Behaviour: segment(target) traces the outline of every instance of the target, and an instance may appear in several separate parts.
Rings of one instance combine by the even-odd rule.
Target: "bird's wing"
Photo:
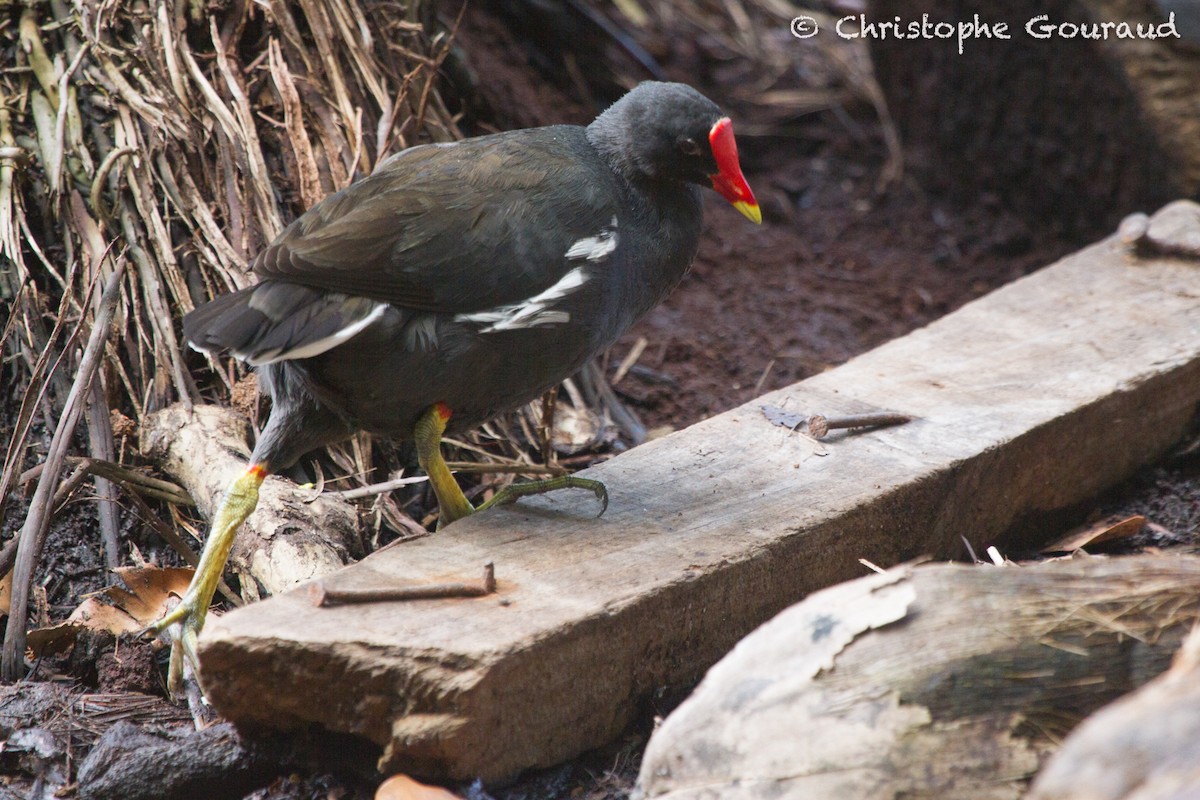
[[[416,148],[395,155],[367,178],[322,201],[290,225],[257,259],[253,269],[261,276],[364,297],[416,310],[444,313],[470,313],[524,301],[552,287],[578,264],[581,249],[614,225],[617,199],[611,174],[594,156],[580,157],[582,129],[560,126]]]

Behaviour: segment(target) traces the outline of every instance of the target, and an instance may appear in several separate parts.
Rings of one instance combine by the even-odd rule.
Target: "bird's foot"
[[[204,624],[210,600],[202,600],[192,586],[185,594],[180,603],[160,620],[147,627],[142,633],[157,636],[169,632],[171,650],[168,674],[168,689],[173,697],[179,697],[182,693],[185,658],[194,676],[199,674],[198,635]]]
[[[608,493],[604,484],[598,481],[570,475],[508,485],[478,507],[473,507],[461,490],[446,464],[440,450],[440,442],[452,412],[445,403],[435,403],[421,415],[413,431],[419,462],[427,474],[438,500],[440,514],[439,529],[474,513],[495,506],[511,504],[523,497],[569,488],[590,490],[601,503],[600,517],[608,507]]]
[[[213,525],[193,577],[179,604],[160,620],[146,628],[145,632],[157,635],[171,629],[171,654],[168,686],[173,696],[177,696],[182,686],[184,659],[186,658],[194,673],[199,675],[198,636],[204,625],[208,610],[218,586],[238,529],[256,506],[259,488],[267,474],[267,468],[260,464],[252,464],[229,487],[214,517]]]
[[[474,510],[479,511],[495,506],[507,505],[515,502],[520,498],[569,488],[584,489],[592,492],[602,505],[597,517],[603,515],[608,505],[608,493],[604,484],[596,480],[567,475],[541,480],[512,484],[502,489]]]

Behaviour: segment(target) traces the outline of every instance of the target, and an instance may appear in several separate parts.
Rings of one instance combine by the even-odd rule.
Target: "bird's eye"
[[[691,156],[700,155],[701,149],[699,145],[693,138],[684,138],[679,141],[680,150],[686,155]]]

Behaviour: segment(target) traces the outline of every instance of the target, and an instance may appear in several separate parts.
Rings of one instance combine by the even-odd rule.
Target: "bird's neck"
[[[605,111],[586,127],[585,132],[588,141],[601,157],[618,176],[631,183],[643,181],[651,177],[646,165],[639,163],[636,156],[637,150],[635,143],[630,141],[630,126],[621,105],[617,104]]]

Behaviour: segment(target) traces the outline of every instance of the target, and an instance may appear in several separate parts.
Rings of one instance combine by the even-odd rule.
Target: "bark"
[[[1138,691],[1111,704],[1088,719],[1073,732],[1037,778],[1027,800],[1175,800],[1200,796],[1200,630],[1194,630],[1182,647],[1170,670]]]
[[[1200,557],[1139,556],[1115,559],[1083,558],[1023,568],[953,565],[899,568],[827,589],[790,608],[749,636],[710,671],[696,692],[665,721],[649,742],[638,783],[643,797],[750,799],[779,798],[1016,800],[1060,735],[1088,713],[1166,670],[1172,653],[1200,614]]]

